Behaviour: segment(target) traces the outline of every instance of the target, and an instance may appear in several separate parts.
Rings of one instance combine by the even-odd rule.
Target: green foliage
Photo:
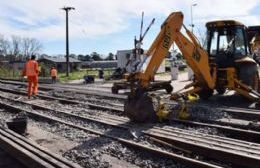
[[[59,72],[58,77],[61,82],[67,82],[73,80],[84,79],[82,78],[86,75],[90,75],[95,77],[96,79],[98,76],[98,69],[83,69],[85,70],[75,71],[71,72],[69,75],[69,77],[66,76],[66,73],[60,73]],[[104,78],[109,78],[107,77],[111,76],[114,71],[113,69],[104,69]]]
[[[16,79],[21,78],[21,72],[10,67],[6,66],[1,66],[0,69],[0,76],[1,78],[5,78]]]
[[[53,65],[46,64],[42,63],[39,64],[40,69],[40,73],[39,76],[44,77],[49,77],[50,75],[50,70]]]
[[[85,56],[80,54],[79,56],[78,54],[78,59],[81,61],[89,61],[93,58],[89,55],[85,55]]]
[[[98,52],[94,52],[90,54],[92,55],[91,56],[94,61],[101,61],[102,59],[100,55],[101,54],[96,53]]]
[[[114,56],[113,53],[109,53],[107,57],[106,56],[105,60],[114,60]]]

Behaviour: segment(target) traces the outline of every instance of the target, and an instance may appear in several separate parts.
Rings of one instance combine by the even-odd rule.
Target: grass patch
[[[12,68],[3,66],[3,67],[0,68],[0,76],[1,78],[16,79],[20,79],[21,77],[21,72],[17,70],[15,70]]]
[[[94,76],[96,79],[98,76],[98,69],[85,69],[78,71],[74,71],[69,74],[69,77],[66,76],[66,73],[58,73],[58,77],[61,82],[66,82],[74,80],[83,79],[84,76],[87,75]],[[106,69],[102,70],[104,71],[104,78],[109,78],[107,77],[111,76],[114,71],[114,69]]]

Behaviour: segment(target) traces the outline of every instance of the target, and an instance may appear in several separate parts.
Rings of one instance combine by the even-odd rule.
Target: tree
[[[13,36],[11,37],[12,41],[11,46],[11,50],[10,54],[14,56],[15,57],[17,57],[21,52],[21,48],[20,50],[21,46],[21,37],[17,36]]]
[[[85,57],[85,61],[91,61],[92,59],[92,57],[91,56],[87,54]]]
[[[4,55],[1,55],[0,53],[0,61],[4,61],[5,59]]]
[[[42,45],[38,40],[34,38],[30,38],[26,37],[22,38],[20,36],[16,36],[12,35],[10,40],[6,39],[3,35],[0,35],[0,55],[5,56],[5,59],[10,61],[17,60],[24,60],[32,55],[37,53],[42,49]]]
[[[76,59],[77,59],[77,55],[75,54],[70,54],[69,57]]]
[[[94,61],[101,61],[102,59],[100,55],[101,54],[96,53],[98,52],[94,52],[90,54],[92,55],[91,56]]]
[[[114,60],[114,54],[113,53],[109,53],[107,57],[106,56],[105,60]]]
[[[80,55],[79,53],[78,58],[80,61],[85,61],[85,56],[81,54]]]
[[[21,44],[21,48],[20,46],[22,53],[21,57],[20,59],[24,60],[28,57],[29,57],[34,54],[38,53],[42,48],[42,45],[37,39],[33,38],[24,37],[23,39],[22,37]]]
[[[30,39],[28,38],[23,38],[22,41],[22,50],[24,57],[29,57],[29,51],[30,43]]]
[[[79,54],[78,57],[79,60],[84,61],[89,61],[93,60],[91,56],[87,54],[88,55],[83,56],[85,55]]]
[[[10,42],[3,36],[5,35],[0,35],[0,55],[5,56],[9,54],[10,48]]]

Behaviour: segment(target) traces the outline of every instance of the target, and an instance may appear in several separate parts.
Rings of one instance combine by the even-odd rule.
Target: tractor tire
[[[259,91],[259,76],[257,66],[256,64],[244,64],[242,65],[241,65],[239,73],[239,80],[243,82],[242,83],[247,85],[251,87],[256,91]]]
[[[112,86],[111,90],[113,94],[118,94],[118,88],[116,86]]]
[[[213,95],[213,90],[208,88],[204,88],[198,93],[200,98],[204,100],[206,100]]]
[[[172,93],[173,89],[173,88],[170,84],[166,86],[165,89],[168,94]]]
[[[220,87],[216,87],[216,91],[217,91],[219,95],[223,95],[226,91],[226,88]]]

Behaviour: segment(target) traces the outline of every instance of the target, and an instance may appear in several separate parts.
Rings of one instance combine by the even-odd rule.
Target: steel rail
[[[0,148],[6,152],[11,156],[27,167],[30,168],[80,168],[82,167],[77,164],[73,163],[55,154],[50,153],[50,152],[22,136],[10,130],[6,129],[2,127],[1,129],[0,127]]]
[[[232,115],[233,118],[244,119],[256,120],[260,121],[260,110],[258,109],[251,109],[235,107],[216,107],[216,110],[221,110],[219,111],[225,112],[231,115]],[[21,85],[21,84],[26,85],[25,83],[20,82],[16,82],[6,81],[0,80],[1,83],[7,83]],[[76,103],[80,104],[83,102],[75,100],[73,101],[68,101],[65,99],[60,98],[60,101],[71,103]],[[109,97],[116,98],[124,100],[126,99],[126,96],[121,96],[117,97],[117,95],[110,95],[112,96],[108,96]],[[196,104],[196,106],[213,108],[206,104]],[[108,95],[103,95],[97,92],[93,92],[92,95],[102,96],[107,97],[107,96]],[[174,102],[171,102],[167,101],[166,103],[170,105],[175,105],[178,103]],[[39,87],[45,89],[55,87],[53,86],[45,86],[43,87]],[[6,90],[6,91],[11,89],[3,88],[2,87],[2,91]],[[84,94],[84,92],[83,92],[77,92],[75,93]],[[44,96],[45,95],[40,95],[38,96],[44,98]],[[17,91],[11,90],[15,93],[18,93],[19,91],[15,92]],[[57,88],[54,89],[61,90],[63,89]],[[67,99],[71,99],[71,97],[67,97]],[[45,96],[46,99],[48,97],[46,96]],[[90,105],[94,105],[92,104],[90,103]],[[68,90],[70,89],[65,89]],[[68,88],[67,86],[66,88]],[[25,91],[24,93],[26,93]],[[65,95],[64,97],[66,97]]]
[[[76,124],[66,121],[65,121],[56,117],[50,117],[43,114],[36,113],[28,110],[22,109],[19,108],[12,105],[5,104],[1,102],[0,101],[0,105],[5,108],[14,111],[18,112],[22,110],[23,111],[30,115],[43,118],[44,119],[57,122],[77,129],[92,133],[101,136],[115,140],[125,145],[136,148],[137,149],[143,151],[143,150],[172,159],[180,163],[197,168],[220,168],[223,166],[220,166],[190,158],[170,152],[169,152],[159,149],[138,143],[132,140],[122,138],[118,136],[108,135],[110,134],[106,133],[89,128],[83,127],[79,125],[74,125]]]
[[[148,134],[150,136],[169,141],[170,140],[166,138],[169,136],[171,141],[175,140],[176,145],[178,141],[178,147],[184,148],[185,150],[196,149],[196,152],[198,152],[207,156],[208,156],[220,159],[221,153],[222,152],[226,155],[230,155],[235,160],[231,160],[233,164],[237,163],[241,159],[237,159],[242,156],[245,160],[249,161],[253,164],[258,163],[258,161],[256,158],[252,158],[251,156],[246,155],[249,151],[249,153],[253,153],[260,156],[259,152],[260,148],[252,149],[250,149],[250,146],[246,146],[242,144],[243,150],[236,148],[239,147],[237,144],[233,143],[230,142],[231,145],[227,145],[222,142],[222,148],[223,146],[227,149],[220,149],[221,146],[219,141],[215,143],[212,143],[213,139],[209,141],[202,140],[197,138],[190,138],[191,134],[186,134],[186,137],[184,137],[184,134],[180,132],[168,134],[168,136],[167,137],[163,136],[162,132],[164,131],[160,130],[152,129],[148,131],[144,131],[144,133]],[[128,127],[123,126],[122,127],[123,123],[115,123],[108,121],[101,120],[91,119],[91,121],[100,122],[111,125],[115,125],[116,126],[119,124],[121,125],[119,126],[125,129]],[[215,151],[212,153],[217,153],[217,155],[210,155],[206,152],[211,150],[207,149],[207,145],[213,147],[213,145],[215,149],[210,149]],[[189,143],[192,139],[195,143]],[[152,135],[149,131],[153,131]],[[237,154],[238,150],[241,153]],[[227,150],[230,148],[231,152]],[[199,142],[200,142],[200,146],[198,147]],[[187,145],[183,147],[183,144]],[[186,140],[185,144],[183,141],[185,141]],[[229,160],[224,160],[227,161],[231,161]],[[45,107],[40,107],[43,108]],[[75,116],[78,117],[80,116]],[[83,118],[82,116],[81,119]],[[165,135],[165,130],[164,133]],[[159,132],[160,134],[157,133]],[[182,134],[181,136],[179,135]],[[209,152],[210,153],[213,151]],[[239,163],[242,164],[244,163]]]
[[[221,131],[231,137],[235,137],[239,139],[246,140],[254,142],[259,142],[260,140],[260,132],[255,131],[247,129],[249,128],[244,126],[246,125],[230,124],[225,123],[210,121],[213,123],[207,123],[191,121],[188,120],[170,119],[171,122],[176,123],[176,122],[190,126],[201,127],[206,127],[215,128]],[[53,96],[37,95],[41,98],[49,100],[57,100],[63,103],[74,104],[81,104],[89,106],[90,108],[102,110],[114,111],[123,114],[123,110],[119,108],[115,108],[107,106],[98,105],[91,103],[86,102],[86,103],[79,102],[75,100],[69,100],[61,98],[51,97]],[[26,92],[19,91],[8,89],[6,89],[0,88],[0,90],[4,90],[12,93],[16,93],[26,95]],[[0,95],[1,98],[6,99],[8,98]],[[26,103],[18,100],[17,102]],[[37,105],[29,104],[36,107]],[[233,126],[235,128],[233,128],[229,126]],[[39,104],[38,106],[40,109]],[[17,101],[15,100],[14,100],[12,101]],[[48,110],[53,110],[51,109],[50,109]]]
[[[110,93],[106,93],[99,91],[100,92],[93,90],[88,90],[86,86],[86,88],[75,88],[77,87],[71,88],[74,86],[69,86],[57,85],[59,86],[44,84],[40,84],[39,89],[46,90],[58,90],[62,91],[64,90],[73,92],[81,94],[89,94],[98,96],[102,96],[110,98],[114,98],[122,100],[124,100],[128,97],[125,95],[117,95]],[[0,83],[8,84],[19,85],[27,86],[27,83],[23,82],[13,81],[8,81],[1,79],[0,78]]]

